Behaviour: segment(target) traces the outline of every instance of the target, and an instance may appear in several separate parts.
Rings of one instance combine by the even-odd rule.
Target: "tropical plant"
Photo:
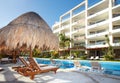
[[[108,35],[105,35],[107,44],[108,44],[108,48],[105,52],[104,59],[107,60],[114,60],[114,55],[113,48],[110,43],[110,41]]]
[[[64,35],[66,34],[62,33],[60,34],[59,35],[59,44],[60,48],[64,49],[63,50],[61,54],[65,56],[63,56],[64,59],[68,57],[69,56],[67,52],[65,50],[66,47],[68,49],[70,46],[70,42],[73,42],[71,41],[73,40],[68,37]],[[60,57],[61,57],[61,56],[60,55]]]
[[[39,56],[41,52],[39,49],[35,48],[33,51],[33,56],[35,57],[39,57]]]
[[[50,52],[51,54],[51,59],[55,59],[60,57],[59,56],[58,51],[52,51]]]
[[[25,52],[24,51],[20,52],[20,55],[26,57],[24,56],[29,56],[29,52]]]
[[[82,55],[84,56],[80,56],[80,59],[85,60],[87,59],[87,55]]]
[[[72,42],[72,39],[71,39],[67,37],[66,37],[64,33],[60,33],[62,34],[59,34],[59,41],[60,39],[59,44],[61,49],[62,48],[69,47],[70,46],[70,42]]]

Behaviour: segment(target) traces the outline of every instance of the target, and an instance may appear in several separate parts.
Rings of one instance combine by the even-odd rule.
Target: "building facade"
[[[88,52],[90,56],[95,55],[95,56],[99,56],[103,55],[103,54],[102,50],[107,48],[109,46],[107,42],[106,41],[106,37],[105,37],[107,34],[110,41],[110,45],[113,47],[115,55],[119,57],[120,55],[120,0],[94,0],[92,1],[97,1],[90,4],[89,0],[83,0],[82,2],[67,12],[60,16],[60,18],[59,22],[56,22],[52,27],[53,32],[57,35],[61,33],[65,33],[66,36],[74,40],[74,42],[70,44],[70,48],[72,48],[78,46],[83,46],[86,48],[87,54]]]

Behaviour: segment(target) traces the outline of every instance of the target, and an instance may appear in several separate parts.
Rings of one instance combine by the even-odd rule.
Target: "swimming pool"
[[[120,76],[120,62],[116,62],[106,61],[99,61],[100,65],[101,63],[102,68],[104,68],[104,72],[102,73],[113,75]],[[60,68],[66,69],[67,68],[73,68],[74,67],[73,60],[63,60],[55,59],[55,62],[58,64],[60,64]],[[51,64],[50,59],[38,58],[36,58],[36,59],[38,63],[47,64]],[[80,60],[78,61],[82,64],[80,65],[91,67],[91,66],[90,62],[92,61],[86,60]]]
[[[60,68],[67,69],[65,68],[70,68],[74,67],[73,61],[67,60],[61,60],[57,59],[55,60],[56,64],[59,64],[60,66]],[[36,57],[36,61],[39,63],[44,64],[49,64],[50,66],[51,62],[50,59],[37,58]]]

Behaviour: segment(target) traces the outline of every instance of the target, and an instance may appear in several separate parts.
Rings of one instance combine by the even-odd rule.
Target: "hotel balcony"
[[[60,19],[61,23],[65,23],[70,22],[70,12],[68,12],[66,13],[61,16],[60,15]]]
[[[120,43],[120,38],[119,39],[115,39],[114,38],[113,43]]]
[[[53,32],[54,30],[58,30],[60,28],[58,27],[54,27],[52,28]]]
[[[74,19],[82,17],[82,18],[85,17],[85,10],[82,11],[72,16],[72,19]]]
[[[85,43],[84,42],[80,42],[78,43],[73,43],[75,44],[71,46],[74,47],[82,47],[80,46],[85,47]]]
[[[85,26],[82,26],[78,28],[74,28],[72,32],[72,34],[77,34],[81,32],[82,33],[80,34],[85,33]]]
[[[115,39],[114,41],[113,39],[113,44],[111,45],[116,46],[120,46],[120,39]]]
[[[61,30],[68,29],[70,28],[70,25],[68,24],[63,26],[62,25]]]
[[[68,36],[70,35],[70,32],[65,32],[65,35]]]
[[[84,18],[79,20],[74,20],[72,24],[72,26],[85,25],[85,19]]]
[[[109,8],[105,8],[107,9],[101,10],[101,11],[91,15],[87,17],[87,19],[91,19],[92,18],[97,17],[103,14],[103,15],[109,11]]]
[[[53,33],[59,33],[60,29],[61,28],[57,28],[59,29],[53,30]]]
[[[86,44],[86,48],[98,48],[107,47],[107,45],[105,41],[101,41],[103,42],[99,42],[91,43],[87,45]]]
[[[120,16],[120,11],[119,13],[115,13],[113,14],[113,18],[118,17]]]
[[[107,6],[109,5],[105,5],[109,3],[109,0],[102,0],[100,1],[94,5],[92,5],[92,6],[88,8],[88,16],[92,15],[101,11],[109,7]]]
[[[120,5],[118,5],[112,8],[113,15],[112,13],[113,20],[112,18],[112,21],[115,21],[120,20]]]
[[[72,9],[72,15],[75,16],[76,16],[82,13],[85,9],[85,2],[87,1],[83,0],[81,3]]]
[[[96,37],[103,36],[109,33],[108,30],[103,30],[95,32],[89,34],[87,37],[88,38],[92,38]]]
[[[115,21],[120,21],[120,13],[116,14],[113,14],[113,20],[112,18],[113,23]]]
[[[85,41],[85,36],[78,36],[80,37],[76,37],[75,36],[74,41]]]
[[[56,28],[54,27],[59,27],[60,22],[55,22],[55,24],[51,27]]]
[[[91,22],[88,26],[88,27],[86,28],[91,29],[95,27],[98,27],[109,23],[109,20],[104,19],[96,22]]]
[[[113,28],[112,33],[120,33],[120,25],[114,25]]]

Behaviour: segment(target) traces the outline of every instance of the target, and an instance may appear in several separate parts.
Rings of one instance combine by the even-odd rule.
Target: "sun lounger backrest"
[[[27,68],[29,65],[23,57],[19,57],[20,60]]]
[[[79,67],[81,67],[81,63],[80,65],[79,61],[74,61],[74,66]]]
[[[101,65],[97,62],[91,62],[91,65],[93,69],[99,69],[100,70],[101,69]]]
[[[30,64],[32,67],[33,68],[36,70],[41,71],[40,67],[34,58],[28,58],[28,60],[30,63]]]

